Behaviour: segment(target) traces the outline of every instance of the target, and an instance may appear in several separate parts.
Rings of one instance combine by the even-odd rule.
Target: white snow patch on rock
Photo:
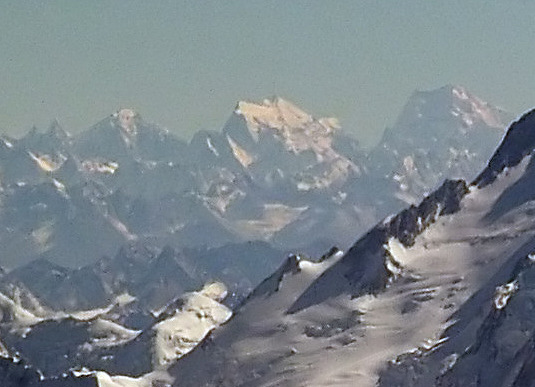
[[[4,294],[0,292],[0,308],[9,311],[13,318],[13,326],[17,328],[22,327],[26,327],[31,326],[43,321],[43,318],[37,316],[23,307],[19,302],[8,297]]]
[[[219,153],[213,144],[210,137],[207,137],[206,141],[209,149],[215,156],[219,157]]]
[[[511,282],[497,287],[495,293],[494,302],[495,308],[499,310],[504,308],[507,304],[508,301],[511,297],[518,289],[518,281],[515,280]]]
[[[61,154],[55,155],[57,156],[53,156],[46,154],[40,155],[36,153],[28,151],[28,155],[32,158],[41,170],[48,172],[54,172],[58,170],[63,164],[66,161],[67,157]]]
[[[97,318],[90,327],[89,331],[93,337],[90,343],[98,347],[109,347],[119,345],[131,341],[143,331],[127,329],[126,327],[111,321],[101,318]]]

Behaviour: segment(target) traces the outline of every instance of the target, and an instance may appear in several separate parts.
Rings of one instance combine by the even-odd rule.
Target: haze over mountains
[[[525,311],[520,305],[508,320],[501,316],[518,293],[529,298],[529,277],[532,229],[530,156],[535,122],[529,113],[503,135],[512,116],[455,85],[413,94],[397,121],[373,150],[367,152],[331,118],[317,119],[280,97],[258,103],[240,102],[221,131],[201,131],[188,144],[154,125],[144,122],[137,113],[125,108],[74,137],[55,124],[45,133],[33,131],[21,139],[3,137],[0,146],[2,215],[0,219],[1,265],[7,269],[0,279],[1,335],[5,385],[26,385],[177,386],[360,385],[519,385],[529,378],[531,324],[517,328]],[[482,348],[481,334],[498,341],[498,327],[511,325],[516,345],[498,353]],[[488,378],[467,372],[497,358],[508,371]],[[411,204],[407,209],[373,224]]]
[[[200,131],[188,144],[154,125],[146,123],[134,111],[123,109],[77,136],[71,136],[56,123],[45,133],[33,131],[18,140],[5,137],[1,145],[3,203],[2,264],[11,268],[43,256],[58,264],[76,267],[96,261],[104,255],[114,255],[120,245],[130,241],[149,240],[161,245],[196,247],[213,247],[253,240],[263,240],[284,251],[298,250],[319,255],[334,245],[345,248],[377,220],[409,203],[413,204],[440,184],[444,177],[472,178],[490,156],[511,116],[483,102],[460,87],[447,86],[441,89],[412,95],[394,128],[388,129],[379,145],[367,155],[351,136],[341,130],[334,119],[316,119],[285,100],[277,98],[259,103],[240,102],[221,131]]]

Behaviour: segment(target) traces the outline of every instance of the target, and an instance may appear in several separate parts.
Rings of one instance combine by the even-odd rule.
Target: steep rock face
[[[289,153],[286,160],[276,158],[270,161],[275,167],[266,165],[257,167],[258,172],[272,170],[280,168],[291,173],[291,177],[298,190],[306,190],[328,187],[340,179],[345,180],[348,173],[359,172],[360,168],[344,156],[336,152],[332,145],[336,132],[340,129],[335,119],[315,119],[294,105],[280,98],[276,98],[272,100],[266,100],[261,104],[246,102],[239,102],[235,112],[236,118],[230,119],[238,125],[226,126],[223,130],[230,140],[234,134],[239,140],[233,140],[235,153],[238,145],[236,141],[243,139],[245,143],[241,153],[245,156],[248,149],[254,152],[247,163],[242,162],[242,166],[253,164],[255,159],[258,163],[266,164],[268,159],[261,154],[255,157],[259,153],[269,152],[270,148],[262,147],[261,141],[272,136]],[[249,133],[251,138],[246,140],[244,133],[240,133],[240,126],[245,126]]]
[[[532,307],[533,301],[533,277],[534,273],[532,257],[535,244],[533,233],[529,233],[530,239],[516,251],[512,251],[506,262],[489,281],[483,284],[480,288],[452,317],[452,324],[443,334],[444,342],[436,348],[412,352],[399,356],[381,372],[380,386],[517,386],[532,385],[530,367],[533,355],[534,319]],[[489,368],[489,364],[495,365]]]

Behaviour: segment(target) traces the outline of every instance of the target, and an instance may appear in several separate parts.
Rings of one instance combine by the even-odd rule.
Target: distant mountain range
[[[81,385],[120,386],[209,385],[249,386],[286,385],[432,385],[446,379],[473,382],[455,364],[475,367],[485,354],[466,356],[463,345],[473,344],[482,319],[468,307],[473,296],[491,308],[494,291],[503,304],[520,288],[516,279],[525,268],[509,255],[530,237],[529,155],[532,150],[530,114],[512,126],[498,150],[493,154],[512,116],[476,97],[460,86],[447,86],[437,90],[413,93],[399,118],[373,150],[367,151],[333,119],[317,119],[279,97],[259,103],[240,102],[221,131],[199,131],[189,143],[143,120],[130,109],[121,110],[79,135],[71,136],[55,122],[45,134],[34,130],[19,139],[3,137],[0,142],[0,263],[7,269],[0,277],[0,335],[5,361],[5,385]],[[457,329],[459,323],[473,327],[467,337],[460,335],[450,351],[431,361],[429,354],[446,342],[444,330]],[[443,373],[438,365],[451,360],[458,357]],[[529,357],[517,367],[527,367]]]
[[[510,115],[478,99],[460,87],[449,86],[429,92],[417,92],[410,99],[394,127],[388,129],[379,145],[370,152],[365,152],[347,132],[341,131],[335,119],[316,119],[285,100],[277,98],[260,103],[240,102],[221,131],[201,131],[187,144],[170,133],[143,121],[134,111],[123,109],[77,136],[71,136],[55,122],[45,134],[34,130],[20,139],[4,137],[0,143],[0,159],[2,216],[0,220],[1,264],[9,269],[41,257],[65,266],[76,267],[94,262],[106,255],[113,256],[120,246],[131,241],[149,241],[159,246],[186,247],[214,247],[253,240],[266,241],[279,250],[303,252],[318,256],[334,245],[344,249],[376,221],[408,204],[416,203],[447,177],[470,178],[484,165],[501,137]]]

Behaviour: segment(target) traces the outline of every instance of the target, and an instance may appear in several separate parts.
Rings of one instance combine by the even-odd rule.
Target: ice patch
[[[403,271],[402,269],[402,265],[395,259],[393,255],[387,252],[385,255],[386,255],[385,260],[385,266],[388,272],[390,273],[389,282],[395,281],[401,275]],[[388,249],[388,245],[385,245],[385,248]]]
[[[398,239],[394,237],[390,237],[387,243],[383,246],[387,253],[385,259],[385,266],[391,273],[395,277],[401,274],[401,268],[403,267],[403,263],[404,259],[408,256],[407,249]]]
[[[435,350],[439,346],[445,342],[450,338],[446,337],[443,337],[441,338],[432,338],[428,339],[422,344],[422,348],[427,351]]]
[[[2,293],[0,293],[0,308],[9,312],[13,319],[13,325],[18,328],[27,327],[31,326],[43,321],[43,318],[37,316],[23,307],[19,302],[8,297]]]
[[[323,265],[321,263],[317,263],[305,260],[304,260],[299,256],[297,256],[298,260],[298,266],[300,270],[304,270],[304,271],[320,273],[323,269]]]
[[[518,290],[518,281],[515,280],[511,282],[504,285],[498,286],[496,289],[494,300],[495,309],[499,310],[503,309],[506,305],[511,296]]]
[[[53,179],[53,183],[56,189],[63,197],[68,198],[69,198],[69,195],[67,193],[66,187],[63,183],[56,179]]]
[[[456,116],[460,116],[463,121],[468,127],[472,127],[477,122],[483,122],[490,127],[498,129],[505,129],[505,125],[502,121],[497,109],[468,92],[467,90],[460,86],[456,86],[452,88],[452,95],[457,98],[453,102],[454,107],[451,113]]]
[[[98,317],[106,314],[111,311],[114,307],[119,306],[123,306],[128,304],[136,300],[136,298],[127,293],[122,293],[116,297],[111,304],[104,308],[99,308],[87,310],[78,311],[63,315],[62,317],[71,317],[74,319],[81,321],[88,321],[94,319]]]

